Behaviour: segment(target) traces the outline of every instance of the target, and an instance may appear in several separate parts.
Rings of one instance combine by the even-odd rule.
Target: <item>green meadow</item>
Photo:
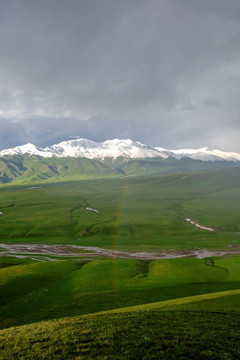
[[[240,207],[239,197],[240,193],[240,168],[233,168],[195,173],[154,177],[126,177],[114,179],[103,179],[54,184],[41,187],[8,187],[4,186],[0,188],[0,211],[4,213],[0,218],[0,235],[2,242],[13,243],[75,244],[82,246],[96,246],[109,249],[133,251],[147,251],[169,249],[222,248],[230,245],[235,246],[239,245],[240,232],[240,221],[239,217]],[[216,231],[202,230],[187,222],[185,218],[190,218],[203,226],[210,227]],[[99,214],[93,211],[86,210],[87,206],[98,210]]]
[[[75,256],[19,254],[16,249],[14,254],[9,254],[2,249],[0,260],[0,359],[204,359],[240,359],[239,339],[240,301],[240,256],[233,254],[221,257],[213,256],[202,259],[189,257],[155,260],[108,258],[79,255],[77,250]],[[74,245],[103,248],[128,252],[156,252],[164,250],[170,254],[183,254],[188,250],[206,249],[213,250],[239,251],[240,227],[240,168],[225,169],[182,174],[146,177],[129,177],[88,180],[32,186],[0,186],[0,243],[7,244]],[[203,226],[210,227],[213,231],[201,229],[186,221],[186,217]],[[87,206],[98,211],[88,210]]]
[[[215,312],[216,301],[214,295],[209,301],[207,309],[202,306],[201,311],[185,311],[177,310],[178,302],[176,300],[176,308],[170,300],[171,310],[167,307],[169,302],[165,302],[166,309],[159,303],[155,303],[150,306],[141,306],[97,314],[36,323],[8,329],[0,330],[0,359],[4,360],[23,359],[133,359],[199,359],[203,360],[208,359],[222,360],[229,359],[240,359],[240,345],[239,323],[240,319],[239,308],[233,312]],[[229,297],[226,293],[217,297],[224,303],[231,302],[231,292]],[[201,296],[199,302],[205,303]],[[191,301],[189,298],[185,298],[185,302]]]
[[[75,260],[48,262],[29,262],[25,260],[19,260],[19,263],[10,263],[6,267],[6,261],[0,269],[0,328],[44,320],[97,312],[137,305],[182,298],[204,294],[208,294],[232,290],[240,292],[240,256],[236,257],[207,259],[184,258],[157,260],[152,261],[127,259],[107,259],[83,261]]]

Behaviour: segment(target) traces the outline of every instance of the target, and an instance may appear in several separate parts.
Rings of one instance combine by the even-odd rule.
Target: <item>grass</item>
[[[236,313],[240,312],[240,289],[235,290],[221,291],[215,293],[211,293],[191,296],[158,302],[121,308],[113,310],[105,311],[104,314],[134,312],[156,310],[169,310],[171,309],[175,311],[177,310],[192,311],[204,311],[228,313]]]
[[[0,268],[0,291],[1,295],[0,308],[0,328],[44,320],[92,313],[136,305],[136,306],[149,303],[183,298],[196,295],[240,289],[240,257],[223,259],[219,258],[212,259],[211,266],[209,260],[189,258],[149,261],[128,259],[91,261],[87,262],[74,260],[55,262],[26,263]]]
[[[179,303],[192,304],[194,299],[187,299],[164,302],[167,310],[159,303],[98,314],[56,320],[7,329],[0,331],[0,359],[77,359],[206,359],[238,359],[240,355],[240,341],[239,327],[240,313],[224,312],[215,312],[215,299],[224,299],[225,304],[232,295],[230,294],[225,293],[201,296],[197,296],[194,303],[197,304],[197,298],[204,304],[204,298],[208,297],[211,305],[211,311],[202,309],[197,311],[178,311],[177,307]],[[172,310],[170,311],[167,303],[171,304]]]
[[[1,224],[0,231],[1,241],[7,243],[30,243],[75,244],[85,246],[95,246],[112,249],[134,251],[150,251],[166,249],[223,248],[229,245],[235,246],[239,244],[240,223],[238,216],[240,205],[237,200],[240,195],[240,189],[238,183],[240,168],[181,175],[173,175],[157,177],[105,179],[82,181],[55,185],[31,189],[24,187],[5,187],[0,190],[0,209],[4,214],[0,219]],[[186,217],[190,217],[202,225],[215,228],[214,232],[199,229],[186,222]],[[100,214],[90,211],[86,211],[86,205],[99,210]]]
[[[2,250],[0,261],[0,328],[8,328],[0,331],[0,359],[96,359],[100,358],[115,359],[172,359],[236,359],[240,357],[239,340],[240,256],[205,259],[185,258],[152,261],[135,259],[104,259],[84,261],[77,258],[51,262],[35,261],[29,258],[21,259],[7,257]],[[240,194],[239,181],[240,170],[236,168],[197,173],[154,177],[103,179],[62,183],[31,189],[21,186],[0,188],[0,211],[4,214],[0,218],[0,239],[4,243],[73,244],[85,246],[93,246],[126,251],[157,251],[165,249],[169,251],[203,248],[213,249],[218,248],[239,249],[240,226],[239,217],[240,204],[237,200]],[[210,232],[199,229],[186,222],[186,216],[205,226],[213,227],[216,231]],[[85,210],[87,206],[99,210],[100,214]],[[28,324],[20,327],[13,326]]]
[[[129,176],[138,176],[172,174],[210,169],[217,169],[223,167],[229,167],[238,166],[238,164],[231,162],[205,162],[197,160],[187,159],[178,160],[170,158],[168,159],[155,158],[151,159],[128,159],[121,157],[116,159],[106,158],[103,160],[98,159],[76,158],[42,158],[38,156],[24,155],[6,156],[0,159],[0,183],[12,185],[21,184],[43,183],[44,184],[54,182],[79,180],[84,179],[103,178]]]

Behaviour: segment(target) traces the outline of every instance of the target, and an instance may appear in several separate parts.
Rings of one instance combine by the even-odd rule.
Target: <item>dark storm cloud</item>
[[[115,137],[129,137],[149,144],[167,147],[206,146],[240,151],[239,139],[240,131],[239,117],[240,107],[239,101],[240,39],[240,3],[236,0],[206,0],[200,1],[178,0],[40,0],[11,0],[0,2],[0,148],[32,141],[38,145],[48,145],[74,136],[87,137],[97,141]]]

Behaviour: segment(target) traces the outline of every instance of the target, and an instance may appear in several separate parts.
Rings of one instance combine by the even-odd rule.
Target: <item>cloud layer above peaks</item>
[[[86,1],[72,0],[54,0],[48,1],[13,0],[0,3],[0,147],[4,148],[30,142],[43,146],[76,136],[85,137],[98,141],[114,138],[130,138],[153,145],[171,148],[208,146],[228,150],[240,151],[240,122],[239,118],[240,108],[239,96],[240,90],[240,2],[236,0],[205,0],[201,1],[179,0],[90,0]]]

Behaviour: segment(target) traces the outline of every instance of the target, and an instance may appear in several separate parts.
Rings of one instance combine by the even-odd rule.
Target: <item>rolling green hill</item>
[[[78,179],[84,179],[101,178],[131,175],[132,176],[144,176],[169,174],[173,174],[186,172],[228,167],[239,166],[239,163],[230,162],[226,161],[206,162],[198,160],[184,159],[178,160],[171,158],[163,159],[159,158],[147,159],[128,159],[121,157],[114,159],[107,158],[101,160],[82,158],[43,158],[39,156],[21,155],[16,155],[12,156],[7,156],[0,158],[0,184],[21,184],[77,180]]]
[[[0,359],[78,359],[203,359],[238,359],[240,355],[239,328],[240,316],[232,301],[233,292],[193,297],[181,300],[187,304],[197,304],[197,300],[205,305],[204,298],[208,299],[207,310],[202,306],[200,311],[177,311],[179,300],[164,302],[167,310],[165,310],[161,303],[157,303],[94,315],[90,315],[43,322],[7,329],[0,331]],[[216,299],[233,306],[228,306],[228,311],[215,312]],[[239,290],[235,296],[239,296]]]
[[[161,306],[168,307],[173,303],[176,306],[190,306],[191,300],[182,302],[181,298],[203,294],[209,294],[198,301],[213,299],[211,293],[233,290],[226,294],[239,300],[240,278],[240,256],[228,258],[219,258],[205,259],[187,258],[149,261],[129,259],[80,261],[76,259],[64,261],[44,262],[16,259],[14,263],[8,262],[5,258],[4,267],[0,268],[0,328],[75,315],[86,314],[113,309],[162,301]],[[221,310],[228,309],[225,303]],[[165,304],[165,300],[173,301]],[[195,299],[193,308],[196,309]]]

